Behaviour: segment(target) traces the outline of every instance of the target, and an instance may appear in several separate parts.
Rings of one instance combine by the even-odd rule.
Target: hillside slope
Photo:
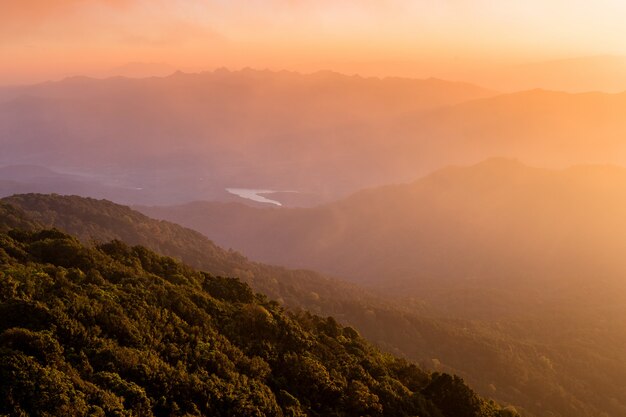
[[[131,245],[142,245],[158,253],[173,257],[200,270],[208,271],[215,275],[236,276],[246,281],[257,291],[291,306],[318,312],[332,307],[323,305],[339,298],[338,293],[350,293],[356,298],[365,297],[365,293],[356,287],[311,271],[289,269],[250,261],[238,252],[223,249],[198,232],[167,221],[156,220],[129,208],[109,201],[72,196],[25,194],[1,199],[6,210],[18,210],[30,221],[40,225],[58,228],[79,238],[83,243],[106,242],[116,239]],[[26,219],[17,217],[15,224],[19,226]]]
[[[557,281],[562,279],[582,281],[590,274],[619,283],[626,270],[621,254],[626,250],[624,214],[626,210],[626,170],[618,167],[596,165],[578,166],[563,170],[531,168],[515,160],[495,158],[473,166],[443,169],[412,183],[366,190],[334,203],[310,209],[260,209],[238,205],[202,202],[172,207],[137,207],[148,215],[177,222],[211,236],[218,244],[236,249],[257,260],[296,267],[307,267],[362,281],[366,280],[393,287],[399,282],[439,282],[447,280],[478,279],[511,285],[515,281]]]
[[[324,319],[308,314],[294,315],[285,313],[276,303],[253,294],[249,287],[234,279],[218,278],[191,270],[169,258],[163,258],[141,247],[129,247],[118,241],[91,248],[84,247],[74,238],[52,229],[32,233],[15,230],[0,236],[0,413],[15,415],[119,415],[312,416],[333,415],[485,417],[512,415],[477,397],[460,379],[444,374],[428,375],[407,362],[379,353],[349,328],[342,328],[332,318]]]
[[[483,332],[467,325],[467,332],[484,341],[501,341],[492,349],[481,349],[477,357],[503,359],[519,374],[498,377],[496,397],[500,398],[503,380],[508,385],[515,404],[533,404],[537,413],[549,404],[565,415],[597,415],[602,410],[613,416],[626,416],[620,380],[626,378],[626,358],[623,346],[626,342],[626,287],[623,254],[626,250],[624,214],[626,210],[626,169],[609,166],[578,166],[563,170],[533,169],[516,161],[496,159],[474,166],[445,169],[410,184],[366,190],[341,201],[312,209],[258,209],[214,203],[197,203],[179,207],[143,209],[146,214],[179,222],[213,237],[220,244],[235,248],[256,259],[296,267],[307,267],[377,286],[379,293],[406,298],[397,305],[425,305],[439,317],[477,321],[483,328]],[[566,410],[559,407],[578,401],[597,410]],[[563,391],[543,396],[555,386],[563,387]]]
[[[506,404],[513,404],[527,416],[541,416],[549,412],[556,416],[595,416],[605,412],[613,416],[625,415],[618,399],[624,374],[621,330],[625,324],[616,294],[607,294],[601,308],[579,298],[564,304],[565,293],[556,300],[553,293],[536,290],[527,300],[514,292],[505,292],[489,286],[459,287],[435,295],[427,285],[416,289],[414,299],[385,298],[334,280],[323,279],[317,274],[290,271],[253,263],[234,253],[217,251],[233,262],[233,267],[225,274],[241,277],[257,291],[270,293],[290,308],[304,308],[325,316],[330,315],[357,329],[367,338],[385,350],[419,361],[425,368],[459,374],[482,394]],[[205,237],[176,225],[147,218],[127,208],[104,201],[60,196],[26,195],[7,200],[50,226],[68,227],[88,242],[102,234],[108,237],[124,238],[163,250],[172,250],[173,243],[180,245],[176,256],[205,252],[206,259],[187,258],[203,269],[218,265],[210,255],[217,249]],[[480,317],[479,321],[434,318],[441,314],[458,316],[460,310],[466,317]],[[613,319],[607,320],[607,312],[611,312]]]

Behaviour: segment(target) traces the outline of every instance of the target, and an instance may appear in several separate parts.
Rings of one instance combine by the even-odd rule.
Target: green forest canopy
[[[0,415],[105,415],[324,416],[390,415],[397,416],[499,416],[514,413],[479,398],[459,378],[444,374],[429,375],[410,363],[379,352],[349,327],[342,327],[332,318],[325,319],[308,313],[291,314],[236,279],[217,277],[194,270],[170,258],[160,256],[140,246],[130,247],[117,240],[88,249],[75,238],[55,230],[29,232],[14,230],[0,236]]]

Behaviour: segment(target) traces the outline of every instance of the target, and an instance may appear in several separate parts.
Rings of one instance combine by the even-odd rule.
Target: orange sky
[[[0,84],[38,81],[70,75],[96,73],[131,61],[162,62],[187,70],[205,69],[223,66],[235,68],[245,66],[311,71],[326,69],[384,75],[436,76],[462,79],[465,73],[504,65],[565,57],[604,54],[626,55],[625,31],[626,2],[619,0],[535,0],[513,1],[478,0],[251,0],[20,0],[0,2]]]

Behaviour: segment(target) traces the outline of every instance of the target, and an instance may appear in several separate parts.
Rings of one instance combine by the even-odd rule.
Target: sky
[[[26,83],[72,75],[97,73],[130,62],[165,63],[184,70],[200,70],[224,66],[232,68],[247,67],[312,71],[325,69],[382,75],[448,76],[462,78],[464,73],[493,67],[553,59],[591,55],[626,55],[625,31],[626,2],[619,0],[528,0],[521,1],[487,0],[186,0],[21,0],[0,1],[0,84]]]

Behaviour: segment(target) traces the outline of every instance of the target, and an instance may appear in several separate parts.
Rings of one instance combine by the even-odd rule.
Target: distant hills
[[[545,166],[563,167],[575,164],[608,163],[620,165],[626,163],[626,152],[622,139],[626,131],[625,115],[626,103],[626,94],[584,93],[574,94],[536,89],[467,102],[397,121],[388,127],[388,134],[398,141],[400,160],[409,163],[412,155],[420,154],[424,160],[441,161],[447,160],[459,164],[466,164],[470,161],[477,162],[491,156],[506,156]]]
[[[368,78],[325,72],[310,74],[250,70],[221,70],[197,74],[175,73],[163,77],[94,79],[81,76],[39,85],[0,89],[0,198],[19,193],[0,202],[0,232],[56,227],[79,238],[88,249],[117,238],[129,245],[140,245],[217,276],[235,276],[298,315],[303,309],[353,327],[382,349],[418,362],[424,369],[459,374],[480,394],[514,406],[525,417],[565,417],[626,416],[624,400],[626,304],[625,253],[626,171],[618,165],[626,165],[626,93],[569,93],[539,89],[502,94],[469,84],[430,79]],[[34,240],[38,246],[53,244],[29,234],[3,236],[0,259],[14,263]],[[280,202],[284,208],[246,200],[226,191],[235,188]],[[74,239],[48,231],[48,238],[78,248]],[[143,213],[111,202],[57,194],[89,196],[130,204]],[[161,261],[137,249],[122,249],[123,254]],[[34,251],[26,268],[45,268]]]
[[[475,166],[442,169],[413,183],[365,190],[337,202],[310,209],[259,209],[241,205],[204,202],[168,207],[140,207],[142,211],[152,216],[178,222],[212,237],[218,244],[237,249],[257,260],[296,267],[307,267],[360,281],[395,286],[399,282],[436,282],[447,279],[488,279],[505,282],[507,286],[518,280],[535,280],[583,279],[590,274],[607,279],[619,278],[626,272],[620,254],[626,250],[622,214],[626,208],[626,169],[608,166],[578,166],[563,170],[549,170],[528,167],[519,162],[502,158],[488,160]]]
[[[590,56],[574,56],[514,63],[495,63],[491,65],[481,62],[473,69],[464,65],[456,65],[452,62],[440,68],[433,68],[430,63],[417,58],[412,60],[372,60],[367,62],[333,63],[333,67],[349,73],[354,72],[365,74],[391,74],[410,77],[421,77],[434,74],[446,79],[459,79],[485,86],[503,92],[513,92],[539,88],[572,93],[591,92],[617,93],[626,91],[626,55],[592,55]]]
[[[586,406],[602,407],[601,403],[574,388],[579,382],[593,380],[615,394],[616,381],[605,385],[606,376],[590,376],[601,368],[615,375],[626,375],[626,358],[620,347],[626,341],[624,337],[626,288],[623,255],[626,249],[623,214],[626,210],[626,169],[607,165],[582,165],[560,170],[532,168],[514,160],[497,158],[472,166],[443,169],[412,183],[364,190],[340,201],[309,209],[253,208],[242,205],[202,202],[170,207],[138,208],[151,216],[175,221],[211,236],[219,244],[239,250],[253,259],[295,267],[306,267],[375,286],[379,293],[405,298],[397,304],[426,303],[438,316],[477,320],[496,334],[499,340],[537,341],[536,348],[550,358],[551,368],[540,373],[542,379],[552,374],[576,398],[585,398]],[[583,371],[577,363],[583,355],[596,364]],[[618,401],[612,415],[626,415],[626,407]],[[540,401],[545,406],[557,400],[551,396]],[[518,370],[529,368],[530,359],[522,361]],[[525,391],[531,383],[527,381],[515,388]],[[585,415],[580,409],[565,414]],[[574,404],[568,394],[566,403]]]
[[[90,195],[101,198],[118,198],[124,200],[131,199],[137,201],[153,201],[148,193],[143,194],[143,190],[122,185],[114,178],[106,178],[82,174],[62,173],[46,167],[34,165],[9,165],[0,167],[0,197],[4,197],[19,193],[51,193],[75,195]]]
[[[301,192],[302,196],[282,194],[285,205],[308,206],[328,202],[367,187],[408,181],[446,165],[474,163],[495,155],[515,157],[544,166],[560,167],[581,163],[626,163],[626,151],[621,143],[626,131],[626,96],[622,94],[591,93],[579,94],[534,90],[502,95],[473,85],[432,79],[368,78],[325,72],[306,74],[247,70],[237,71],[220,70],[196,74],[175,73],[167,77],[94,79],[77,76],[60,82],[0,90],[0,165],[35,165],[112,180],[119,192],[97,195],[132,204],[175,204],[199,199],[229,201],[225,188],[243,188]]]
[[[434,79],[366,78],[323,72],[305,75],[289,72],[218,70],[199,74],[176,73],[166,77],[138,79],[122,78],[95,79],[79,77],[31,86],[0,89],[0,143],[3,149],[0,165],[28,164],[69,170],[100,177],[115,177],[123,187],[147,190],[134,197],[123,194],[115,200],[137,203],[146,201],[145,193],[150,193],[153,202],[179,202],[199,198],[223,198],[225,188],[254,188],[297,191],[318,195],[317,200],[322,201],[374,182],[381,183],[396,175],[388,160],[377,161],[387,144],[378,137],[354,135],[356,127],[378,125],[407,114],[493,95],[491,91],[473,85]]]

